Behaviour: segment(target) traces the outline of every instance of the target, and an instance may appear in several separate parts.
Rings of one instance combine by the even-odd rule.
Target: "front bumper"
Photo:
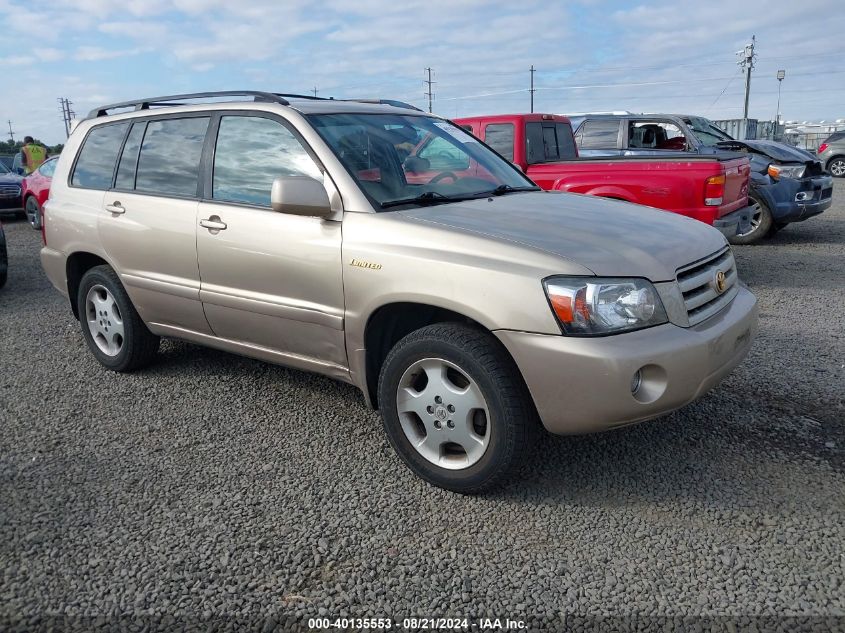
[[[0,212],[19,211],[23,211],[23,207],[22,205],[20,196],[15,197],[0,197]]]
[[[801,221],[822,213],[832,205],[833,177],[829,175],[823,175],[800,179],[782,178],[769,184],[757,186],[751,188],[758,190],[769,208],[775,221],[779,223],[785,223]]]
[[[751,221],[754,211],[753,204],[733,212],[714,221],[713,226],[729,238],[749,231],[751,227]]]
[[[597,338],[580,338],[501,330],[494,332],[514,358],[525,380],[545,428],[554,434],[578,434],[605,430],[657,417],[682,407],[702,396],[715,386],[744,359],[757,332],[757,298],[742,286],[739,292],[726,309],[697,326],[684,328],[669,324],[629,333]],[[643,378],[636,394],[632,393],[632,380],[639,369]]]

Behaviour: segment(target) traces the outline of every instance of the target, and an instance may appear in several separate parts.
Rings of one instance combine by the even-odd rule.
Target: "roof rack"
[[[89,119],[107,116],[110,110],[126,108],[134,108],[134,110],[148,110],[151,106],[166,107],[184,105],[184,101],[225,97],[253,97],[254,101],[275,103],[283,105],[290,105],[288,98],[323,101],[321,100],[355,102],[388,105],[396,107],[423,111],[413,105],[399,101],[387,99],[347,99],[337,100],[332,97],[325,97],[288,93],[276,93],[260,91],[244,90],[246,91],[224,91],[193,93],[162,96],[116,103],[101,106],[90,111],[85,119]]]
[[[86,118],[95,118],[108,115],[109,110],[132,107],[136,110],[148,110],[152,104],[160,107],[182,105],[180,102],[184,101],[222,97],[249,96],[253,97],[255,101],[260,101],[276,103],[283,105],[290,105],[285,96],[304,98],[308,96],[296,95],[282,95],[268,92],[248,90],[244,91],[223,91],[194,93],[171,95],[121,102],[102,106],[91,110]]]

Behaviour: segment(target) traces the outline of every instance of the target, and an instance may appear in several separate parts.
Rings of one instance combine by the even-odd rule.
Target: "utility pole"
[[[70,134],[71,123],[75,117],[75,112],[71,109],[72,103],[69,99],[60,97],[56,99],[59,102],[67,138]]]
[[[752,39],[750,43],[746,45],[744,49],[736,53],[741,58],[738,64],[744,69],[746,76],[746,84],[743,119],[747,121],[748,115],[751,77],[751,73],[754,67],[754,50],[756,43],[756,36],[752,34]]]
[[[12,143],[14,144],[15,140],[14,137],[14,133],[12,129],[12,124],[11,120],[8,120],[9,132],[9,136]]]
[[[780,121],[780,108],[781,90],[781,86],[782,82],[785,77],[785,70],[782,69],[777,71],[778,87],[778,92],[777,109],[775,121],[775,125],[779,125]]]
[[[534,86],[534,74],[536,71],[532,63],[530,70],[530,112],[533,113],[534,111],[534,95],[535,91]]]
[[[427,79],[423,82],[427,84],[427,92],[423,94],[428,98],[429,109],[429,113],[433,113],[432,103],[434,96],[432,89],[432,85],[437,82],[432,81],[432,70],[429,66],[425,69],[427,72]]]
[[[318,90],[316,86],[313,88],[313,92],[315,99],[317,96]]]

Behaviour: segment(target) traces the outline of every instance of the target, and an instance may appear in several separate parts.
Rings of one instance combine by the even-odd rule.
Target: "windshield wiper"
[[[460,201],[462,198],[446,196],[435,191],[428,191],[414,197],[387,201],[380,204],[382,208],[411,204],[442,203]]]
[[[506,184],[501,184],[491,191],[485,193],[484,195],[489,195],[498,196],[513,192],[538,191],[541,189],[536,186],[526,186],[516,187]]]

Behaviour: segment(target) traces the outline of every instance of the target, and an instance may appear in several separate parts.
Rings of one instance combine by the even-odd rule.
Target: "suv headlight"
[[[646,279],[613,278],[553,277],[544,280],[544,287],[551,306],[565,334],[580,336],[591,336],[611,334],[640,329],[669,322],[664,307],[654,286]]]
[[[775,179],[783,177],[796,179],[800,179],[804,177],[806,170],[806,165],[786,165],[770,164],[767,171],[770,176]]]

